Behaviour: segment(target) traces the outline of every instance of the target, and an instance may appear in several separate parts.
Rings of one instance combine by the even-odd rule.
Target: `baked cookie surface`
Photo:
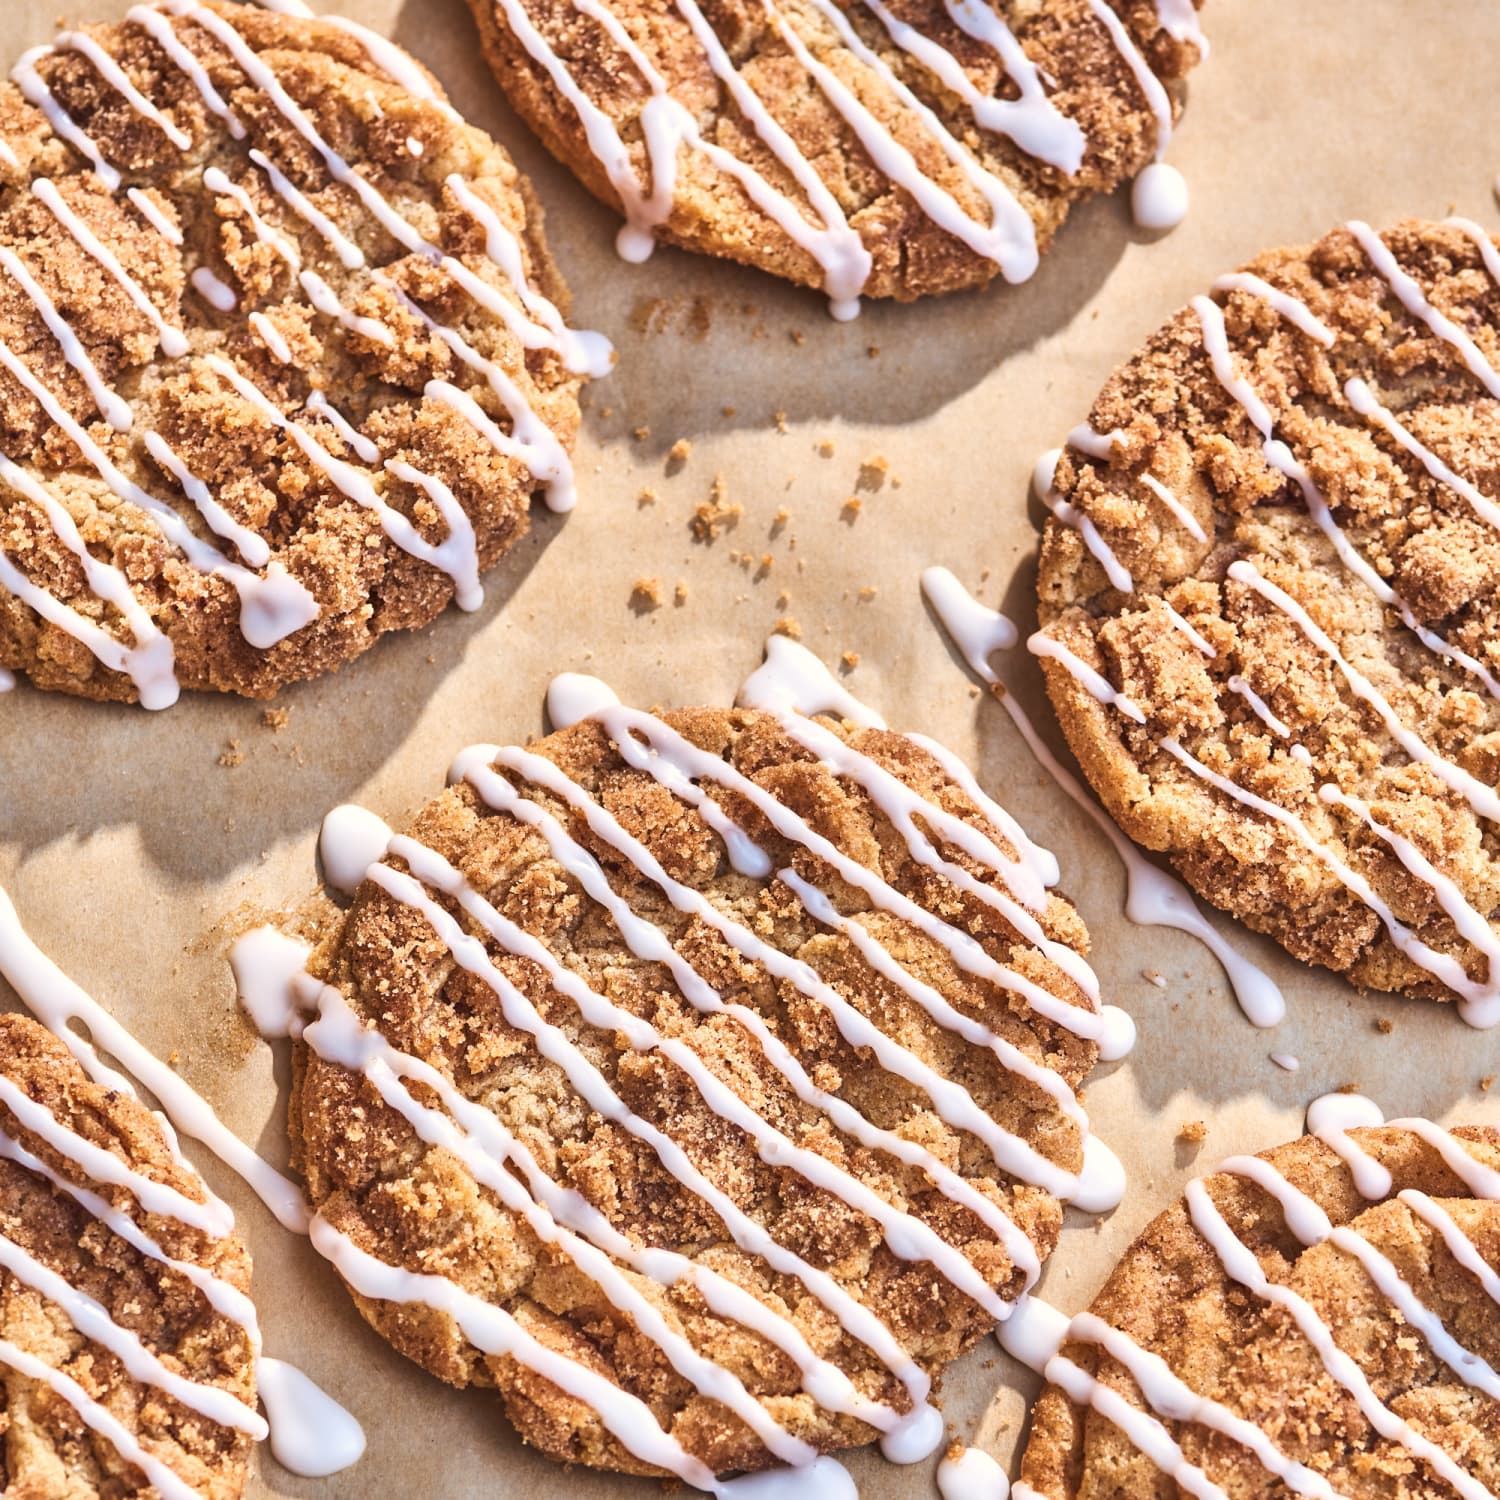
[[[1039,1500],[1164,1500],[1185,1494],[1230,1494],[1247,1499],[1294,1494],[1413,1500],[1492,1493],[1500,1484],[1500,1325],[1494,1300],[1500,1248],[1500,1139],[1493,1128],[1459,1127],[1450,1134],[1419,1120],[1328,1135],[1340,1150],[1311,1135],[1251,1158],[1234,1158],[1190,1187],[1187,1198],[1151,1223],[1121,1261],[1086,1314],[1073,1320],[1054,1373],[1076,1399],[1049,1384],[1034,1411],[1020,1479]],[[1344,1156],[1374,1178],[1357,1188]]]
[[[945,4],[940,0],[706,0],[470,0],[492,69],[517,111],[596,196],[627,214],[620,250],[634,260],[648,253],[652,237],[747,264],[828,292],[839,315],[849,315],[860,295],[908,299],[984,284],[1000,273],[1011,281],[1026,280],[1074,202],[1128,181],[1160,155],[1181,107],[1182,81],[1204,50],[1193,0],[1043,0],[1039,3]]]
[[[228,1500],[243,1493],[256,1416],[255,1352],[246,1328],[217,1309],[248,1299],[251,1265],[245,1246],[220,1220],[229,1213],[172,1150],[157,1120],[135,1099],[96,1084],[51,1033],[26,1017],[0,1014],[0,1488],[12,1500],[89,1500],[140,1495]],[[89,1299],[104,1330],[79,1328],[91,1311],[67,1304],[66,1298]]]
[[[213,1],[165,0],[118,23],[69,33],[23,57],[0,94],[0,660],[42,688],[163,708],[185,687],[269,697],[285,684],[339,667],[388,631],[426,625],[452,600],[477,608],[481,576],[525,533],[533,495],[567,508],[582,373],[608,368],[608,345],[563,325],[566,294],[543,241],[540,213],[503,148],[461,120],[406,54],[355,28]]]
[[[1039,574],[1041,636],[1034,639],[1065,734],[1095,790],[1126,834],[1168,857],[1198,893],[1307,961],[1341,972],[1361,987],[1457,1001],[1477,1025],[1500,1016],[1500,797],[1500,345],[1500,251],[1476,224],[1406,222],[1382,236],[1356,222],[1307,248],[1270,253],[1175,316],[1109,383],[1057,462]]]
[[[586,720],[520,751],[481,747],[460,758],[454,785],[387,846],[309,959],[316,1011],[298,1048],[291,1126],[317,1220],[313,1242],[340,1267],[367,1319],[399,1350],[450,1384],[494,1386],[523,1439],[554,1459],[638,1474],[673,1472],[702,1486],[716,1474],[793,1463],[874,1439],[939,1444],[943,1425],[925,1398],[944,1367],[1005,1315],[1057,1240],[1064,1194],[1084,1203],[1097,1159],[1075,1092],[1095,1060],[1102,1023],[1077,912],[1036,878],[1038,851],[1003,828],[923,746],[891,732],[756,711],[703,709]],[[321,1224],[344,1236],[344,1254],[329,1250]]]

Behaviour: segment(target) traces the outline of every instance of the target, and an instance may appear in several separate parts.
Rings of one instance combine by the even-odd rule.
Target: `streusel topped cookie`
[[[771,0],[749,5],[730,0],[471,0],[490,65],[517,110],[592,192],[627,216],[620,251],[635,260],[649,253],[653,237],[755,266],[829,293],[838,316],[852,316],[861,295],[906,299],[1030,275],[1073,203],[1144,173],[1136,203],[1141,220],[1163,228],[1186,210],[1185,188],[1162,158],[1182,103],[1182,80],[1204,52],[1194,0],[965,0]]]
[[[608,369],[608,346],[563,324],[564,291],[543,242],[538,208],[503,149],[457,116],[428,77],[398,49],[354,28],[208,0],[162,0],[119,23],[65,34],[23,58],[0,93],[0,662],[45,688],[163,708],[185,687],[268,697],[284,684],[338,667],[387,631],[426,625],[451,600],[478,605],[481,575],[525,532],[533,494],[568,507],[580,378]]]
[[[1476,1025],[1500,1019],[1500,792],[1500,285],[1500,251],[1478,225],[1406,223],[1384,235],[1355,222],[1308,248],[1272,253],[1195,299],[1111,379],[1084,427],[1040,474],[1053,513],[1041,550],[1039,651],[1066,735],[1093,785],[1127,834],[1170,857],[1197,891],[1306,960],[1345,973],[1360,986],[1458,1001]]]

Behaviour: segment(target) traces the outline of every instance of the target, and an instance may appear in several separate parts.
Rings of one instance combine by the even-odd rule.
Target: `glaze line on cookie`
[[[1050,83],[1000,13],[980,0],[944,0],[945,20],[992,57],[1013,97],[981,91],[957,53],[881,0],[808,0],[814,16],[862,76],[825,62],[828,40],[808,34],[776,0],[762,0],[757,16],[882,177],[908,194],[918,212],[1014,283],[1034,275],[1039,255],[1038,223],[1002,177],[986,165],[977,143],[928,104],[925,93],[946,93],[960,102],[974,127],[1006,137],[1022,154],[1067,180],[1078,177],[1089,143],[1081,125],[1063,113],[1047,91]],[[695,152],[742,189],[751,203],[817,264],[835,317],[854,317],[876,262],[815,162],[777,115],[769,91],[746,80],[743,61],[716,32],[697,0],[675,0],[675,15],[708,71],[804,201],[799,203],[755,163],[754,151],[731,151],[703,130],[694,110],[676,96],[653,51],[604,0],[572,0],[573,13],[593,23],[643,83],[647,97],[637,110],[644,174],[618,120],[543,29],[527,0],[496,0],[481,24],[502,27],[571,113],[625,220],[615,243],[626,260],[644,261],[674,211],[682,152]],[[1163,158],[1173,130],[1174,103],[1128,26],[1106,0],[1088,0],[1088,17],[1125,68],[1154,123],[1155,159],[1138,176],[1132,200],[1141,225],[1170,228],[1187,212],[1187,186]],[[969,212],[865,101],[874,92],[895,104],[903,128],[966,183],[989,220]],[[1156,26],[1181,45],[1207,52],[1191,0],[1160,0],[1154,7]],[[903,62],[897,65],[864,39],[854,19],[867,11],[876,19]],[[922,75],[921,93],[904,76],[910,69]]]
[[[1070,1319],[1031,1298],[1000,1336],[1013,1356],[1040,1372],[1076,1405],[1097,1410],[1141,1453],[1191,1495],[1226,1500],[1227,1491],[1188,1457],[1163,1423],[1203,1425],[1251,1453],[1263,1469],[1295,1494],[1334,1500],[1346,1496],[1321,1473],[1281,1451],[1268,1428],[1195,1391],[1159,1355],[1090,1310]],[[1188,1223],[1230,1281],[1283,1312],[1374,1431],[1429,1469],[1465,1500],[1487,1500],[1492,1493],[1437,1443],[1381,1401],[1360,1363],[1340,1346],[1330,1325],[1307,1298],[1271,1274],[1230,1225],[1210,1191],[1207,1177],[1189,1181],[1184,1193]],[[1327,1244],[1359,1264],[1374,1290],[1390,1305],[1397,1324],[1414,1330],[1435,1358],[1468,1386],[1494,1399],[1500,1396],[1500,1378],[1489,1364],[1459,1342],[1388,1257],[1349,1223],[1334,1224],[1320,1204],[1294,1184],[1267,1155],[1231,1157],[1216,1167],[1216,1174],[1251,1181],[1273,1201],[1291,1235],[1305,1248]],[[1308,1110],[1308,1133],[1338,1153],[1362,1199],[1374,1203],[1392,1197],[1392,1174],[1347,1132],[1380,1130],[1382,1114],[1368,1099],[1339,1093],[1317,1100]],[[1448,1169],[1479,1199],[1500,1202],[1500,1173],[1474,1157],[1459,1138],[1428,1120],[1393,1120],[1387,1130],[1409,1132],[1435,1151]],[[1396,1199],[1437,1233],[1454,1257],[1492,1296],[1500,1281],[1450,1213],[1424,1193],[1405,1188]],[[1095,1344],[1128,1372],[1145,1406],[1137,1405],[1059,1352],[1068,1344]],[[1013,1491],[1022,1500],[1048,1500],[1024,1482]]]
[[[1013,1311],[965,1251],[948,1244],[914,1213],[897,1208],[826,1155],[806,1149],[744,1102],[689,1046],[613,1000],[484,896],[449,857],[360,809],[338,808],[325,821],[320,845],[324,871],[339,890],[373,892],[416,915],[446,957],[497,1000],[505,1023],[551,1061],[589,1108],[643,1143],[668,1174],[712,1211],[734,1242],[801,1286],[905,1386],[905,1411],[861,1395],[839,1369],[814,1354],[795,1325],[757,1295],[669,1248],[642,1248],[543,1163],[493,1111],[466,1098],[441,1069],[399,1048],[332,984],[307,972],[311,949],[269,928],[247,933],[232,957],[243,1004],[266,1036],[294,1036],[315,1058],[358,1074],[424,1143],[441,1149],[596,1285],[692,1386],[726,1405],[811,1488],[815,1453],[778,1425],[741,1383],[661,1321],[614,1263],[668,1288],[691,1282],[710,1309],[759,1333],[793,1360],[804,1391],[823,1408],[869,1424],[892,1462],[914,1462],[942,1443],[942,1421],[927,1401],[931,1380],[879,1315],[742,1210],[668,1133],[634,1111],[580,1047],[510,978],[519,962],[616,1044],[668,1057],[712,1113],[740,1132],[768,1165],[789,1170],[865,1215],[898,1259],[925,1263],[999,1322]],[[942,1026],[1028,1082],[1078,1136],[1084,1171],[1074,1176],[995,1123],[957,1086],[875,1025],[809,965],[764,941],[669,873],[605,806],[554,762],[525,749],[478,746],[457,757],[450,775],[486,809],[535,830],[554,859],[638,958],[661,966],[694,1009],[735,1021],[795,1096],[861,1145],[917,1168],[934,1188],[985,1225],[1029,1287],[1040,1269],[1035,1247],[1001,1207],[918,1142],[878,1126],[818,1083],[755,1009],[724,997],[665,930],[619,893],[598,856],[540,802],[519,790],[523,782],[548,795],[673,906],[826,1012],[851,1044],[928,1096],[938,1117],[987,1146],[1004,1173],[1101,1212],[1117,1203],[1124,1184],[1117,1160],[1093,1138],[1073,1091],[1058,1073],[955,1007],[866,925],[843,914],[803,869],[777,868],[710,786],[751,805],[777,833],[811,854],[874,904],[933,937],[952,960],[1029,1002],[1033,987],[1020,973],[979,963],[956,928],[922,926],[923,911],[847,858],[782,802],[714,757],[701,755],[663,719],[624,707],[603,683],[570,675],[548,693],[555,722],[597,721],[624,762],[694,810],[751,879],[776,879],[815,923],[845,936],[858,956]],[[862,789],[892,822],[915,861],[950,883],[967,872],[938,851],[951,845],[1001,881],[992,906],[1099,1006],[1093,975],[1062,959],[1012,886],[1036,903],[1057,869],[1026,840],[1014,856],[930,799],[904,796],[870,756],[827,742],[811,716],[821,693],[848,696],[814,657],[775,646],[745,693],[794,744],[805,744],[828,770]],[[498,1306],[480,1302],[441,1274],[415,1276],[361,1250],[322,1216],[314,1217],[313,1240],[364,1299],[441,1308],[479,1350],[504,1353],[587,1402],[630,1455],[715,1493],[733,1492],[623,1391],[533,1340]],[[1074,1005],[1054,1023],[1089,1038],[1095,1011]],[[851,698],[850,723],[879,721]]]
[[[270,1438],[278,1459],[294,1473],[321,1478],[355,1462],[365,1447],[363,1435],[354,1419],[293,1366],[262,1357],[262,1337],[255,1305],[245,1292],[201,1265],[173,1256],[120,1205],[44,1161],[6,1131],[0,1130],[0,1158],[45,1181],[133,1250],[184,1279],[215,1312],[240,1328],[257,1368],[257,1385],[271,1423],[224,1388],[191,1380],[164,1362],[132,1330],[116,1322],[106,1309],[4,1235],[0,1235],[0,1267],[58,1309],[78,1333],[114,1355],[131,1379],[160,1391],[210,1421],[259,1441]],[[83,1022],[91,1038],[149,1086],[168,1114],[154,1116],[175,1162],[190,1174],[204,1197],[201,1203],[136,1168],[113,1151],[89,1141],[5,1076],[0,1076],[0,1104],[19,1125],[78,1171],[86,1181],[127,1192],[141,1211],[222,1240],[234,1231],[233,1215],[202,1181],[178,1145],[171,1121],[203,1142],[243,1176],[252,1153],[225,1130],[198,1094],[160,1063],[46,957],[27,936],[7,895],[0,889],[0,974],[96,1084],[133,1100],[138,1096],[130,1079],[106,1065],[70,1022]],[[8,1343],[2,1343],[0,1363],[48,1386],[169,1500],[194,1500],[199,1492],[143,1449],[112,1413],[91,1399],[78,1383]],[[276,1175],[262,1162],[246,1180]]]
[[[255,139],[213,83],[195,45],[210,36],[321,162],[325,171],[401,249],[432,264],[529,349],[548,352],[574,375],[600,376],[611,368],[613,352],[602,336],[570,330],[553,303],[528,280],[517,237],[459,172],[443,184],[454,202],[483,232],[486,259],[502,273],[505,292],[438,247],[326,140],[274,71],[226,17],[194,0],[161,0],[132,8],[123,24],[147,33],[235,142]],[[75,330],[19,255],[0,246],[0,269],[19,286],[110,427],[175,481],[213,532],[239,549],[242,565],[199,536],[171,501],[129,478],[10,346],[0,346],[0,360],[118,498],[147,515],[166,544],[197,570],[232,586],[240,598],[240,633],[252,649],[266,653],[320,618],[319,601],[279,562],[270,562],[264,538],[236,523],[158,431],[139,430],[132,406],[103,376]],[[574,504],[571,465],[562,444],[507,373],[446,323],[432,316],[365,255],[257,145],[246,154],[289,213],[320,235],[349,270],[356,269],[438,339],[493,392],[512,430],[507,434],[465,390],[434,379],[423,394],[449,409],[489,446],[530,473],[554,511]],[[33,487],[22,491],[45,511],[58,542],[79,557],[90,593],[120,616],[136,645],[120,642],[115,629],[75,611],[25,574],[16,557],[0,551],[0,586],[88,650],[104,669],[126,675],[147,708],[165,708],[177,699],[176,669],[166,642],[126,583],[82,557],[73,529]],[[165,244],[183,254],[184,236],[158,202],[132,183],[64,107],[37,69],[48,59],[72,53],[175,149],[187,155],[196,144],[90,32],[66,32],[20,59],[12,78],[57,136],[87,161],[105,191],[131,204]],[[396,547],[452,577],[460,607],[475,609],[480,598],[473,526],[445,480],[392,458],[334,413],[324,397],[324,413],[364,462],[425,494],[449,532],[446,542],[429,545],[400,513],[380,502],[381,527]],[[393,348],[389,327],[348,307],[314,268],[303,266],[295,240],[267,221],[244,186],[214,165],[202,174],[205,190],[233,201],[258,243],[277,253],[314,310],[357,338]],[[183,361],[195,356],[186,331],[166,318],[146,289],[47,176],[37,176],[29,188],[79,248],[113,280],[154,328],[165,360]],[[343,26],[376,64],[435,110],[441,103],[418,67],[372,34],[352,24]],[[209,265],[198,265],[189,276],[194,290],[221,315],[234,314],[241,300]],[[257,308],[244,320],[276,363],[292,365],[294,357],[285,330]],[[378,481],[361,472],[358,485],[339,484],[342,494],[362,504],[380,497]],[[213,355],[208,362],[244,397],[246,372]],[[301,424],[280,412],[278,425],[296,439]],[[329,472],[315,451],[301,444],[309,460]],[[256,405],[267,416],[276,406],[264,400]]]
[[[1254,1026],[1268,1028],[1278,1025],[1285,1017],[1285,999],[1272,978],[1228,943],[1200,913],[1190,893],[1182,883],[1147,860],[1043,741],[1030,718],[1004,685],[989,660],[997,651],[1013,649],[1020,636],[1011,620],[974,599],[949,569],[930,566],[921,576],[921,588],[941,627],[972,672],[991,688],[1034,756],[1061,789],[1107,837],[1124,867],[1127,883],[1126,916],[1137,925],[1166,927],[1186,933],[1205,945],[1224,970],[1241,1009]]]

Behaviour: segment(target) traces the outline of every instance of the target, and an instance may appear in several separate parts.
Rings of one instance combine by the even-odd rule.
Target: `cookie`
[[[90,1500],[140,1495],[169,1500],[228,1500],[243,1493],[251,1447],[266,1429],[257,1412],[253,1310],[244,1323],[229,1314],[248,1306],[251,1262],[229,1212],[176,1151],[157,1119],[136,1099],[89,1076],[60,1041],[28,1017],[0,1014],[0,1488],[12,1500]]]
[[[1100,1004],[1081,919],[1049,886],[1057,870],[941,747],[852,721],[750,709],[636,713],[597,695],[590,715],[525,749],[478,747],[458,759],[452,784],[398,838],[369,814],[343,808],[324,825],[324,868],[354,901],[320,913],[316,949],[289,946],[299,1018],[277,1013],[285,939],[267,930],[242,938],[234,960],[243,995],[263,1031],[300,1035],[290,1116],[296,1155],[316,1214],[312,1242],[342,1273],[366,1318],[402,1353],[452,1385],[494,1386],[523,1439],[555,1460],[710,1485],[715,1474],[805,1463],[873,1438],[909,1462],[942,1442],[943,1422],[928,1400],[944,1367],[1008,1314],[1057,1240],[1064,1198],[1094,1211],[1119,1200],[1118,1164],[1089,1132],[1075,1093],[1100,1052],[1119,1055],[1122,1015]]]
[[[608,345],[563,324],[566,293],[542,237],[541,213],[504,150],[456,115],[429,77],[400,50],[354,27],[208,0],[161,0],[118,23],[68,33],[22,57],[0,99],[0,663],[45,689],[165,708],[186,688],[263,697],[355,658],[386,631],[425,626],[452,600],[471,610],[481,602],[480,576],[526,533],[533,496],[568,507],[580,379],[609,367]]]
[[[1059,1354],[1046,1361],[1049,1385],[1036,1405],[1015,1496],[1030,1500],[1160,1500],[1183,1494],[1244,1497],[1339,1496],[1347,1500],[1481,1498],[1500,1488],[1500,1326],[1495,1303],[1500,1284],[1500,1136],[1493,1127],[1460,1126],[1451,1133],[1420,1119],[1345,1131],[1336,1116],[1316,1134],[1252,1157],[1238,1157],[1190,1185],[1183,1201],[1153,1221],[1121,1260],[1088,1311],[1068,1323]]]
[[[1073,203],[1144,173],[1137,205],[1142,219],[1163,228],[1186,210],[1186,190],[1161,159],[1182,105],[1182,81],[1205,50],[1193,0],[1035,0],[1028,4],[946,3],[942,0],[766,0],[763,5],[678,0],[470,0],[491,67],[516,110],[591,192],[627,217],[618,245],[628,260],[644,259],[656,239],[751,265],[829,293],[836,316],[853,316],[862,295],[908,299],[985,284],[998,274],[1012,283],[1028,279]]]
[[[1090,782],[1126,834],[1168,857],[1197,892],[1307,962],[1340,972],[1361,987],[1456,1002],[1476,1026],[1500,1019],[1500,858],[1500,503],[1500,259],[1500,250],[1476,224],[1406,222],[1382,236],[1355,222],[1307,248],[1272,252],[1191,302],[1114,375],[1066,450],[1038,471],[1051,506],[1039,569],[1040,652],[1061,725]]]

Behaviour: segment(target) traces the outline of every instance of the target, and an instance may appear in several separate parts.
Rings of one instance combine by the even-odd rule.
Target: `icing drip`
[[[364,1435],[352,1417],[296,1368],[261,1356],[262,1337],[255,1306],[244,1292],[200,1265],[172,1257],[131,1216],[100,1193],[67,1177],[1,1130],[0,1157],[49,1183],[132,1249],[184,1279],[220,1315],[240,1328],[257,1366],[257,1382],[270,1422],[219,1385],[190,1381],[148,1348],[134,1332],[113,1321],[106,1308],[0,1234],[0,1267],[59,1309],[79,1335],[113,1354],[131,1379],[164,1393],[208,1421],[271,1443],[276,1458],[295,1473],[320,1478],[354,1463],[364,1450]],[[251,1184],[291,1229],[306,1223],[299,1193],[220,1124],[207,1104],[169,1068],[165,1067],[37,949],[25,932],[7,895],[0,889],[0,971],[35,1016],[66,1045],[86,1072],[101,1086],[136,1097],[131,1081],[107,1066],[71,1023],[78,1023],[152,1091],[175,1123],[200,1140]],[[170,1219],[219,1239],[233,1231],[233,1214],[205,1185],[202,1202],[135,1169],[114,1152],[79,1135],[1,1074],[0,1103],[16,1121],[94,1183],[124,1189],[146,1213]],[[121,1423],[68,1376],[1,1340],[0,1363],[48,1387],[168,1500],[198,1500],[198,1492],[142,1447]],[[171,1124],[157,1116],[173,1155],[189,1171]]]
[[[977,1449],[965,1447],[955,1456],[946,1456],[939,1464],[936,1476],[937,1489],[943,1500],[1005,1500],[1009,1493],[1008,1481],[1003,1469],[989,1454]]]
[[[1285,1013],[1285,1001],[1274,981],[1226,942],[1201,914],[1186,887],[1146,859],[1050,750],[1012,693],[1001,691],[996,696],[1036,758],[1069,797],[1109,839],[1125,869],[1127,880],[1126,915],[1138,925],[1171,927],[1199,939],[1222,965],[1243,1011],[1255,1026],[1270,1027],[1279,1024]],[[1011,621],[973,599],[949,570],[934,566],[922,574],[922,591],[969,668],[989,686],[1002,686],[988,659],[995,651],[1012,648],[1019,638]]]
[[[1336,1500],[1341,1496],[1323,1475],[1284,1454],[1260,1425],[1197,1393],[1157,1355],[1091,1312],[1070,1319],[1029,1297],[999,1332],[1007,1351],[1057,1386],[1077,1405],[1094,1409],[1188,1494],[1226,1500],[1227,1492],[1187,1458],[1162,1422],[1194,1423],[1220,1434],[1247,1451],[1294,1494]],[[1371,1426],[1434,1472],[1466,1500],[1483,1500],[1489,1493],[1445,1452],[1380,1401],[1357,1362],[1340,1348],[1325,1320],[1305,1298],[1268,1277],[1253,1251],[1233,1232],[1200,1177],[1187,1185],[1185,1197],[1190,1219],[1229,1277],[1261,1300],[1282,1308]],[[1386,1256],[1349,1225],[1333,1226],[1319,1204],[1296,1188],[1268,1159],[1234,1156],[1216,1170],[1252,1181],[1275,1200],[1291,1233],[1307,1247],[1327,1242],[1359,1263],[1401,1323],[1413,1330],[1460,1381],[1494,1399],[1500,1395],[1500,1378],[1484,1360],[1459,1344]],[[1346,1134],[1348,1128],[1381,1124],[1380,1110],[1360,1096],[1334,1095],[1315,1101],[1308,1111],[1308,1128],[1344,1159],[1362,1196],[1373,1201],[1387,1199],[1393,1186],[1389,1172]],[[1500,1294],[1500,1279],[1446,1210],[1420,1191],[1404,1190],[1398,1199],[1441,1236],[1456,1261],[1494,1297]],[[1476,1196],[1500,1201],[1500,1174],[1471,1157],[1458,1139],[1427,1120],[1401,1120],[1392,1127],[1409,1130],[1430,1145]],[[1058,1351],[1070,1343],[1094,1343],[1128,1371],[1147,1408],[1135,1407]],[[1022,1498],[1035,1493],[1020,1484],[1013,1493]]]
[[[501,318],[526,348],[552,350],[574,373],[607,374],[614,354],[603,336],[569,330],[554,305],[527,283],[523,251],[494,208],[461,175],[451,175],[444,186],[485,230],[487,258],[504,274],[505,292],[432,244],[326,142],[271,69],[226,20],[192,0],[133,6],[126,19],[148,32],[235,140],[247,140],[248,132],[174,27],[173,17],[189,20],[211,34],[321,159],[332,179],[353,194],[367,214],[406,249],[431,259],[482,307]],[[115,493],[146,510],[194,568],[229,581],[240,596],[242,634],[253,648],[267,651],[318,617],[310,592],[270,558],[265,540],[232,520],[157,432],[141,433],[140,442],[160,468],[175,479],[215,534],[235,545],[247,567],[230,562],[187,527],[173,509],[125,479],[97,447],[78,438],[79,428],[9,350],[0,359],[74,441]],[[504,371],[415,305],[257,148],[249,158],[289,210],[322,237],[350,270],[363,268],[489,383],[512,425],[507,435],[467,393],[437,381],[426,394],[446,404],[498,451],[521,464],[546,488],[549,506],[565,510],[573,504],[571,468],[564,450]],[[170,645],[135,600],[123,575],[86,557],[70,523],[11,472],[4,477],[47,511],[60,540],[78,557],[91,591],[120,612],[136,640],[133,648],[26,579],[13,560],[0,552],[0,584],[52,624],[79,639],[106,667],[130,675],[147,707],[166,707],[178,697]],[[83,32],[68,32],[22,58],[12,76],[59,136],[82,155],[111,194],[122,190],[122,176],[53,95],[36,67],[48,55],[67,50],[84,57],[103,83],[183,153],[194,148],[194,140],[151,100],[98,41]],[[451,576],[460,607],[475,609],[481,597],[473,526],[450,489],[433,475],[387,462],[393,477],[422,489],[444,517],[449,539],[433,548],[396,511],[381,509],[382,527],[397,545]],[[203,173],[207,189],[235,201],[256,237],[282,257],[314,309],[351,333],[390,346],[395,337],[383,323],[350,311],[324,279],[302,265],[296,242],[263,218],[246,189],[216,166]],[[169,323],[150,296],[47,178],[39,178],[30,189],[87,255],[103,268],[155,330],[163,355],[180,359],[190,352],[185,331]],[[4,250],[0,268],[21,286],[111,428],[125,434],[135,425],[130,404],[107,386],[79,338],[19,257]],[[417,65],[396,47],[353,23],[338,23],[360,41],[375,63],[415,95],[456,119]],[[188,277],[196,293],[217,313],[228,315],[240,308],[238,293],[204,264]],[[181,249],[185,239],[161,204],[134,186],[123,195],[169,245]],[[294,357],[283,333],[263,311],[251,310],[246,321],[276,361],[290,366]],[[307,407],[326,416],[366,463],[380,463],[380,453],[315,393]],[[341,491],[363,505],[379,495],[364,477],[343,469]],[[228,362],[210,360],[222,376]]]

